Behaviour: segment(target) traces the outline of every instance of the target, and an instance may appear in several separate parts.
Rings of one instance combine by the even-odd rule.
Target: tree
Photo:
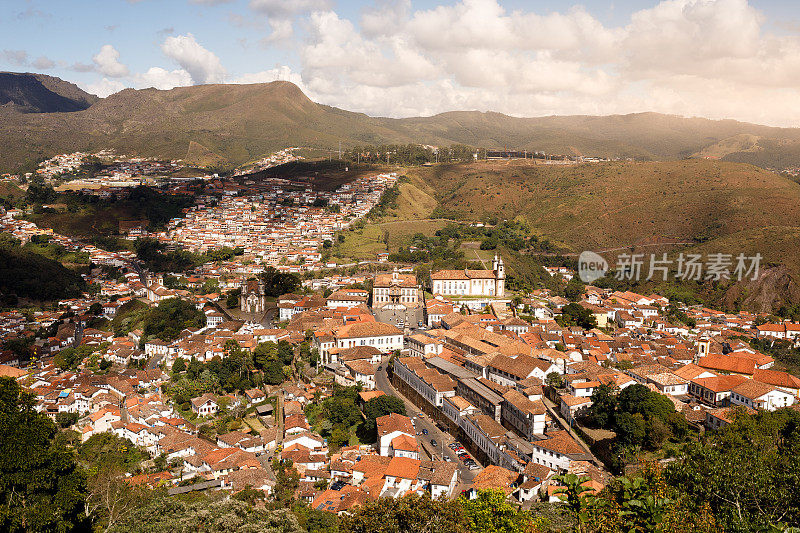
[[[60,428],[67,428],[74,424],[78,421],[78,413],[60,412],[56,414],[56,422]]]
[[[301,280],[297,275],[289,273],[283,273],[270,266],[260,276],[264,286],[265,295],[276,297],[285,294],[294,292],[301,286]]]
[[[522,533],[532,530],[534,526],[534,519],[530,513],[520,510],[515,506],[508,502],[506,494],[501,490],[480,490],[476,499],[470,500],[462,497],[459,503],[463,511],[469,531],[477,533]]]
[[[241,288],[237,288],[230,292],[228,294],[226,298],[226,307],[229,309],[234,309],[239,307],[240,301],[241,292]]]
[[[564,291],[565,297],[572,302],[576,302],[580,300],[583,295],[585,291],[585,287],[583,283],[577,277],[573,277],[567,284]]]
[[[133,487],[126,481],[123,470],[119,465],[112,463],[102,463],[95,466],[89,479],[89,494],[86,501],[87,513],[94,517],[96,527],[102,527],[102,531],[108,531],[138,508],[145,499],[144,489]]]
[[[593,423],[602,428],[606,428],[610,427],[614,424],[617,407],[617,400],[615,390],[609,385],[603,384],[594,389],[591,397],[592,403],[588,410],[588,417]]]
[[[271,360],[263,368],[264,382],[270,385],[276,385],[281,384],[285,378],[282,362],[275,360]]]
[[[546,384],[552,388],[561,389],[564,385],[564,380],[562,376],[557,372],[554,371],[549,373],[546,377]]]
[[[640,447],[644,442],[646,430],[646,423],[642,414],[638,413],[633,414],[626,412],[618,412],[615,418],[615,429],[619,440],[624,446]]]
[[[119,437],[112,433],[104,432],[92,436],[77,448],[78,460],[91,471],[96,470],[103,465],[113,465],[123,472],[133,473],[140,469],[141,462],[147,458],[148,454],[135,446],[130,440]]]
[[[568,473],[552,478],[563,486],[557,490],[556,494],[562,501],[566,503],[576,518],[578,523],[578,528],[580,532],[585,531],[584,526],[588,519],[587,507],[592,503],[592,497],[588,494],[592,489],[584,485],[590,478],[586,476],[580,477],[573,473]]]
[[[377,439],[377,430],[376,419],[391,413],[406,414],[405,405],[401,399],[390,395],[383,395],[366,402],[363,410],[365,419],[359,428],[358,434],[360,439],[365,442],[375,442]]]
[[[576,303],[570,303],[562,308],[561,323],[564,326],[576,325],[585,329],[592,329],[597,327],[597,321],[591,311]]]
[[[400,414],[405,416],[406,411],[404,402],[400,398],[390,395],[381,395],[366,402],[363,412],[366,419],[373,419],[393,413]]]
[[[295,492],[299,486],[299,481],[300,477],[291,460],[285,459],[275,459],[272,463],[272,468],[276,477],[276,484],[274,488],[273,495],[274,500],[281,506],[286,507],[290,507],[294,499]]]
[[[353,510],[351,514],[342,517],[339,527],[340,533],[404,533],[412,531],[416,533],[467,533],[469,530],[460,505],[460,500],[432,500],[429,495],[421,495],[412,494],[399,499],[383,498],[369,501]]]
[[[0,530],[11,532],[67,531],[88,529],[89,525],[84,506],[86,492],[86,481],[76,462],[73,454],[66,446],[63,439],[57,439],[57,427],[47,417],[34,409],[34,401],[31,395],[23,392],[16,381],[7,377],[0,377],[0,474]]]
[[[246,502],[252,505],[256,505],[256,501],[263,501],[266,497],[264,491],[256,489],[254,489],[248,484],[244,489],[233,495],[232,498],[236,500]]]
[[[341,426],[337,426],[333,428],[327,442],[332,450],[337,450],[344,445],[348,444],[350,439],[350,435],[348,431]]]
[[[708,440],[692,444],[686,448],[683,455],[668,465],[664,472],[666,482],[686,495],[689,507],[693,512],[708,507],[719,524],[719,529],[726,531],[783,531],[785,526],[800,524],[800,423],[800,413],[792,409],[780,409],[774,412],[762,411],[752,416],[742,410],[733,413],[733,422],[718,432],[711,434]]]
[[[170,298],[159,303],[157,307],[151,310],[144,320],[143,329],[144,334],[149,337],[157,337],[165,341],[171,341],[176,339],[185,328],[200,328],[205,326],[206,320],[205,315],[190,302],[177,298]]]
[[[293,514],[287,511],[258,509],[245,502],[234,499],[216,501],[206,497],[197,497],[189,501],[158,494],[109,530],[114,533],[173,533],[190,531],[200,533],[303,533]]]
[[[172,372],[175,374],[181,373],[185,371],[186,369],[186,364],[183,358],[182,357],[178,357],[173,364],[172,368]]]

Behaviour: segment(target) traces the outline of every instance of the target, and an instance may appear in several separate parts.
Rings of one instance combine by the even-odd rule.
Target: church
[[[434,295],[441,295],[451,297],[488,297],[501,298],[505,296],[505,272],[502,258],[495,255],[491,270],[440,270],[431,274],[432,291]]]
[[[266,312],[266,296],[263,283],[260,279],[253,278],[245,281],[242,286],[242,290],[240,298],[240,308],[242,312],[253,314],[260,314]]]

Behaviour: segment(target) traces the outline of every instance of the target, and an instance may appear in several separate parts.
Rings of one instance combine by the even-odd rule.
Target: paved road
[[[148,363],[147,368],[149,369],[153,369],[157,368],[163,358],[163,356],[159,354],[152,356]]]
[[[433,454],[437,460],[442,458],[442,453],[458,466],[459,479],[463,488],[469,487],[476,475],[483,469],[471,470],[464,465],[453,451],[446,446],[455,440],[449,433],[441,431],[427,415],[420,416],[420,410],[409,400],[395,389],[391,383],[386,373],[386,367],[389,361],[387,356],[380,365],[381,370],[376,372],[376,388],[386,393],[400,398],[404,401],[408,416],[416,417],[415,424],[417,431],[427,430],[428,435],[418,435],[417,438],[427,444],[426,451],[433,448],[430,444],[431,439],[436,440],[437,444]]]

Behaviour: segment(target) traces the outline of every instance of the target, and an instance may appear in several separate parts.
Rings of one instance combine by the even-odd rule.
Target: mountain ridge
[[[76,85],[56,77],[34,73],[0,72],[0,106],[10,110],[25,113],[73,112],[86,109],[99,100],[98,97],[82,90]]]
[[[435,145],[465,144],[475,147],[521,149],[559,154],[574,154],[646,160],[672,160],[690,157],[730,138],[743,135],[758,136],[760,151],[724,153],[722,158],[770,167],[772,153],[782,165],[800,165],[800,129],[771,127],[735,121],[684,117],[647,112],[604,116],[585,115],[533,117],[515,117],[492,111],[449,111],[426,117],[394,118],[372,116],[313,102],[295,85],[285,80],[262,84],[200,85],[163,90],[153,89],[127,89],[95,101],[88,108],[67,112],[27,113],[6,109],[0,130],[7,149],[0,153],[0,170],[12,171],[28,162],[68,151],[109,148],[130,154],[177,159],[185,157],[193,142],[220,156],[221,166],[233,167],[287,146],[305,146],[324,149],[370,144],[413,143]]]

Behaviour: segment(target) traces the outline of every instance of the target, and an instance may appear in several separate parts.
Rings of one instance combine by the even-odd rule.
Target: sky
[[[769,125],[800,127],[800,10],[789,0],[587,0],[582,2],[539,0],[0,0],[0,70],[46,73],[78,84],[81,88],[103,97],[128,87],[165,89],[205,83],[258,83],[284,79],[295,83],[314,101],[375,116],[426,116],[453,110],[495,111],[517,116],[573,115],[578,114],[605,115],[648,111],[719,119],[728,118]]]

